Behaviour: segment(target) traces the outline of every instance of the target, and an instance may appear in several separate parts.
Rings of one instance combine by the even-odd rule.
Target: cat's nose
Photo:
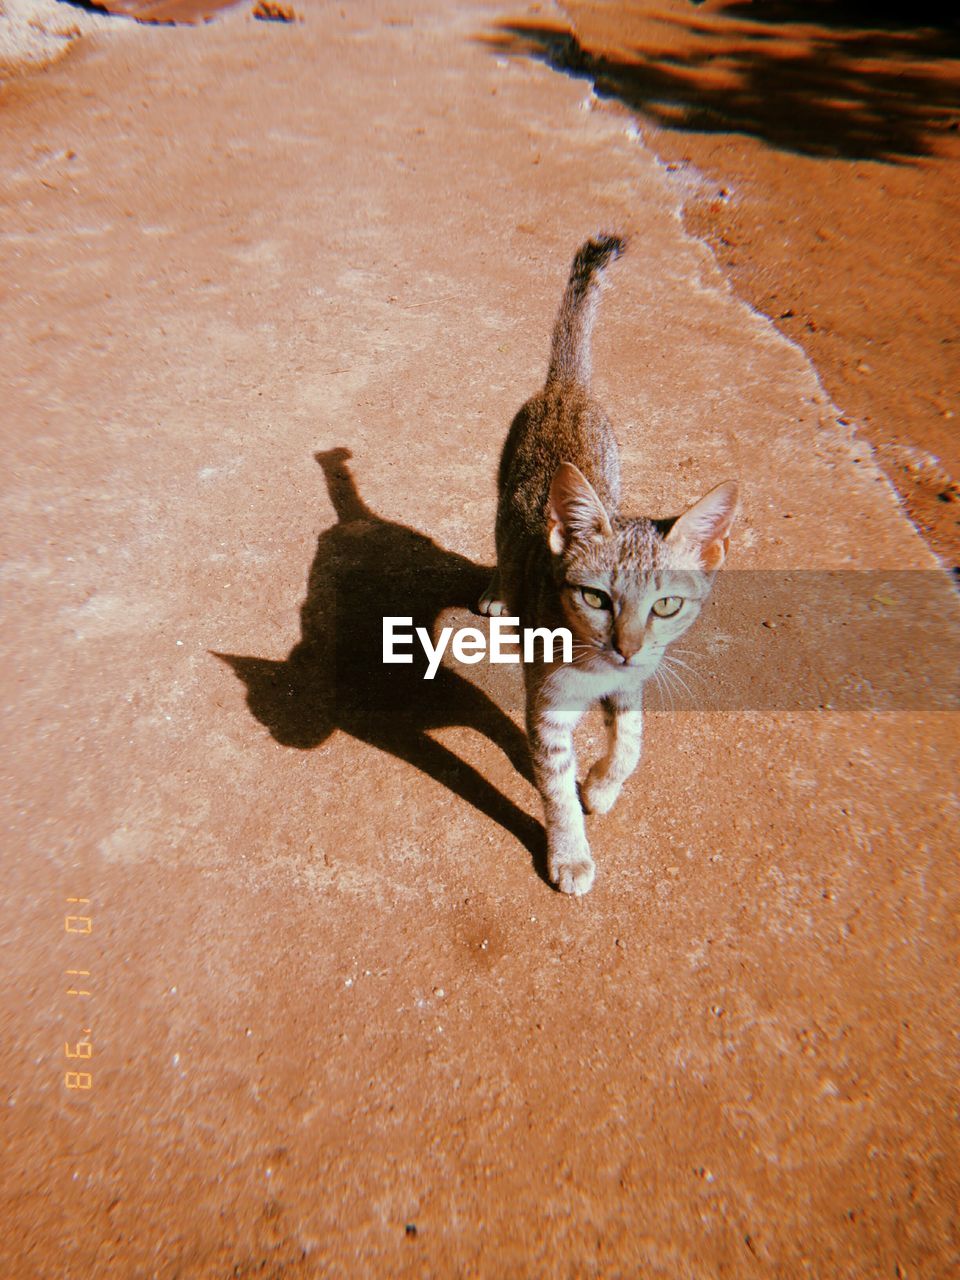
[[[613,647],[615,652],[623,658],[624,662],[628,662],[639,651],[642,646],[642,641],[638,644],[630,643],[626,638],[621,638],[614,641]]]

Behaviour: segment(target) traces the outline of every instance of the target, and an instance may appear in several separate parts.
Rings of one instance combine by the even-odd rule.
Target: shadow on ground
[[[246,686],[249,709],[279,743],[304,750],[318,746],[339,729],[414,766],[495,821],[529,850],[537,873],[548,883],[543,826],[501,793],[476,770],[430,736],[430,731],[449,726],[466,726],[490,738],[528,781],[531,776],[525,734],[487,694],[449,668],[441,667],[432,681],[423,680],[427,664],[421,647],[414,644],[412,665],[384,665],[382,658],[382,617],[408,617],[435,636],[437,617],[449,608],[473,608],[489,578],[490,571],[446,550],[420,532],[376,516],[362,500],[349,467],[350,451],[341,447],[318,455],[338,522],[320,535],[301,612],[301,638],[285,661],[218,653]]]
[[[648,28],[659,34],[625,54],[592,53],[571,31],[535,21],[499,23],[495,32],[478,38],[499,53],[537,57],[558,70],[592,80],[598,96],[618,99],[632,110],[641,111],[662,126],[685,131],[751,134],[774,146],[810,156],[899,162],[933,152],[936,133],[960,128],[960,33],[955,16],[935,18],[930,5],[799,2],[753,4],[736,2],[704,10],[686,5],[644,17]]]

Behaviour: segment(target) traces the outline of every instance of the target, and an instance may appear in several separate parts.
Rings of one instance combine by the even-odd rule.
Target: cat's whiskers
[[[686,658],[691,658],[700,662],[706,661],[702,652],[689,648],[671,646],[669,650],[670,656],[682,655]]]
[[[675,709],[675,705],[673,695],[669,686],[665,681],[662,673],[659,668],[655,668],[652,674],[657,684],[658,691],[661,697],[661,706],[665,707],[665,700],[669,699],[669,708],[671,712]]]
[[[706,683],[703,676],[693,667],[681,659],[675,657],[673,653],[664,654],[664,660],[675,668],[680,667],[692,678],[702,683]]]
[[[674,695],[677,687],[668,668],[664,667],[657,672],[659,679],[660,685],[669,698],[669,707],[674,713],[677,708],[676,699]]]
[[[572,646],[571,650],[572,658],[572,665],[578,666],[601,653],[600,647],[592,643],[580,642],[575,642]]]
[[[664,679],[674,686],[683,690],[692,701],[696,701],[695,695],[686,682],[677,671],[669,666],[662,667],[662,672]]]

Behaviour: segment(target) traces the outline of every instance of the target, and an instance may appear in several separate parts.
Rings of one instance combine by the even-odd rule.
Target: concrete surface
[[[424,585],[412,609],[434,615],[492,555],[495,464],[509,417],[542,376],[554,310],[574,247],[599,226],[631,230],[632,252],[612,272],[596,336],[596,384],[621,430],[627,494],[651,515],[672,512],[717,480],[737,474],[747,497],[733,561],[739,568],[930,568],[932,561],[863,448],[837,422],[804,355],[732,296],[706,250],[682,231],[679,188],[622,115],[541,65],[497,58],[477,39],[503,10],[403,0],[394,5],[302,3],[303,25],[261,25],[239,10],[200,30],[127,28],[6,94],[4,243],[4,641],[7,984],[3,1006],[5,1276],[340,1276],[949,1277],[957,1266],[955,712],[650,714],[643,764],[615,812],[590,823],[599,881],[580,905],[555,894],[541,877],[538,798],[521,775],[515,716],[452,682],[448,700],[337,728],[339,690],[312,693],[302,678],[323,667],[324,583],[334,581],[337,635],[344,640],[412,564]],[[944,634],[959,626],[953,596],[942,590]],[[92,1088],[67,1088],[65,1072],[85,1065]]]

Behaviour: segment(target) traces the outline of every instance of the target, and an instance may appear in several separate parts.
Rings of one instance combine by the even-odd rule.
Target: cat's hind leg
[[[508,607],[502,597],[499,570],[495,570],[490,582],[480,598],[478,605],[478,612],[482,615],[494,617],[505,615]]]
[[[608,737],[607,754],[593,765],[580,789],[582,805],[588,813],[601,814],[608,812],[616,801],[624,783],[636,768],[642,748],[642,714],[640,703],[623,705],[611,699],[604,699],[602,706]]]

